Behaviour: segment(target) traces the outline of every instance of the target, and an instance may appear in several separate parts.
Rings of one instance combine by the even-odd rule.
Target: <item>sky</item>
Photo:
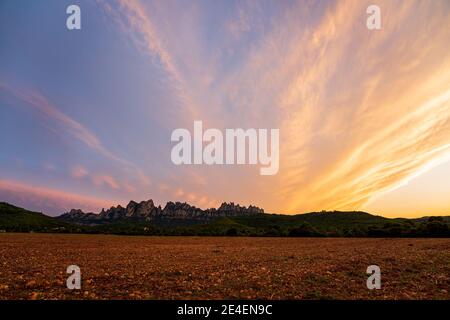
[[[96,212],[113,205],[150,199],[161,205],[168,201],[184,201],[202,208],[216,207],[225,201],[262,207],[267,212],[292,214],[319,210],[363,210],[388,217],[413,217],[450,214],[450,4],[449,0],[327,1],[224,1],[181,1],[107,0],[85,1],[47,0],[43,1],[1,0],[0,5],[0,200],[55,216],[73,208]],[[202,120],[204,128],[275,128],[280,130],[280,165],[277,175],[261,176],[257,165],[174,165],[171,160],[171,133],[176,127],[192,130],[194,120]],[[68,30],[66,8],[73,3],[81,8],[81,30]],[[368,30],[366,8],[373,3],[381,8],[381,30]]]

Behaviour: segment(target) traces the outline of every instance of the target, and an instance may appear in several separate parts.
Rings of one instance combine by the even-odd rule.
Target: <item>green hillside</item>
[[[61,222],[53,218],[37,212],[34,212],[8,204],[9,203],[0,202],[0,230],[11,232],[28,232],[32,231],[39,232],[58,232],[65,231],[67,228],[72,229],[70,225]]]
[[[0,201],[0,230],[10,232],[56,232],[79,233],[117,234],[130,235],[169,235],[173,236],[184,235],[207,236],[278,236],[305,237],[450,237],[450,221],[448,217],[428,217],[417,219],[391,219],[373,215],[365,212],[318,212],[294,215],[268,214],[259,214],[248,216],[238,216],[214,219],[208,222],[198,222],[187,219],[165,221],[139,221],[127,219],[123,219],[113,222],[107,222],[97,225],[83,225],[64,222],[59,219],[47,216],[41,213],[29,211]]]
[[[265,214],[253,216],[229,217],[215,220],[208,224],[177,228],[168,230],[171,234],[194,235],[263,236],[321,237],[450,237],[450,222],[444,217],[433,217],[419,220],[405,219],[391,219],[373,215],[363,212],[319,212],[293,215]]]
[[[202,231],[207,230],[212,230],[216,233],[222,232],[231,235],[235,234],[240,235],[283,236],[351,236],[366,235],[370,228],[382,228],[385,224],[390,222],[390,219],[372,215],[362,212],[320,212],[295,215],[265,214],[254,216],[231,217],[217,220],[206,226],[198,226],[195,228]]]
[[[380,216],[373,215],[363,212],[341,212],[335,211],[333,212],[321,212],[292,215],[266,214],[255,217],[237,217],[232,220],[243,225],[257,227],[267,227],[271,225],[277,225],[281,227],[295,227],[307,223],[315,226],[318,230],[323,231],[331,230],[335,228],[341,229],[346,228],[351,228],[364,226],[377,225],[381,223],[385,223],[391,220]]]

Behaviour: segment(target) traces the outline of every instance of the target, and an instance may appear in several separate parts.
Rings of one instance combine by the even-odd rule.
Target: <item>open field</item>
[[[256,299],[450,299],[450,239],[402,239],[282,238],[200,237],[146,237],[90,235],[22,234],[0,233],[0,299]],[[382,290],[368,290],[366,286],[366,267],[372,264],[380,265],[382,273]],[[66,267],[73,264],[79,265],[82,275],[82,290],[70,290],[66,288]]]

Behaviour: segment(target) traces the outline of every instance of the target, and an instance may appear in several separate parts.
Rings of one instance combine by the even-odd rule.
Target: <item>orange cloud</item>
[[[373,35],[363,28],[356,28],[364,2],[352,6],[350,2],[340,2],[315,33],[311,43],[304,46],[313,53],[318,51],[318,62],[305,61],[305,73],[299,72],[296,84],[285,93],[282,106],[289,113],[282,126],[287,134],[297,139],[288,139],[284,146],[285,171],[280,178],[289,183],[282,183],[280,192],[287,200],[285,211],[328,209],[359,209],[373,197],[390,189],[421,170],[434,160],[449,152],[447,145],[450,140],[449,112],[450,102],[449,88],[450,78],[450,63],[448,39],[449,28],[442,28],[442,24],[449,24],[448,11],[438,9],[443,3],[436,2],[436,7],[428,3],[421,8],[424,12],[439,12],[424,30],[414,22],[421,3],[412,2],[402,2],[395,19],[387,19],[380,33]],[[339,70],[339,61],[347,61],[350,54],[353,58],[347,69]],[[394,9],[395,3],[383,2],[381,6],[386,13]],[[333,78],[344,70],[347,74],[341,83],[334,83]],[[385,50],[386,42],[396,39],[395,45]],[[351,52],[349,39],[358,39]],[[334,93],[328,89],[338,86],[340,90]],[[430,29],[434,30],[432,39],[428,35]]]
[[[298,12],[308,12],[308,4],[301,2],[295,4],[280,15],[261,43],[251,47],[245,63],[228,75],[221,89],[239,109],[239,116],[249,123],[257,121],[280,128],[280,173],[272,183],[261,183],[259,202],[269,211],[293,213],[312,210],[331,209],[361,209],[372,197],[385,192],[427,168],[437,159],[446,156],[450,139],[450,41],[450,13],[446,1],[377,1],[382,10],[383,24],[381,31],[372,32],[365,28],[366,9],[370,2],[347,0],[330,5],[315,25],[303,25]]]

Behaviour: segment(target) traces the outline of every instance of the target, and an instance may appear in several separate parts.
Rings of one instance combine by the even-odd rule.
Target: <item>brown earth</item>
[[[0,299],[256,299],[450,299],[450,239],[356,239],[334,238],[251,238],[229,237],[146,237],[91,235],[13,234],[0,234]],[[366,267],[373,264],[380,265],[382,274],[382,290],[368,290],[366,286]],[[81,268],[82,290],[70,290],[66,288],[66,267],[73,264]]]

